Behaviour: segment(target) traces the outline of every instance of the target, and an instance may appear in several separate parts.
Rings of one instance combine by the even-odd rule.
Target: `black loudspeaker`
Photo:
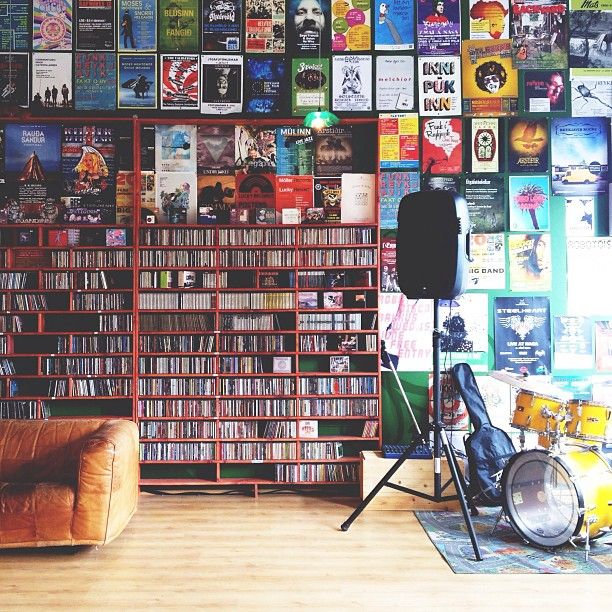
[[[469,214],[466,200],[460,195],[451,191],[421,191],[408,194],[401,199],[398,212],[398,227],[396,248],[398,280],[401,291],[408,298],[450,299],[462,294],[466,290],[468,269],[470,258]]]

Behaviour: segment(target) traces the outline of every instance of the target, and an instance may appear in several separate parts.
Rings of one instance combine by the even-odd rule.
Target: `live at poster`
[[[381,229],[393,229],[397,228],[398,222],[398,210],[401,199],[408,194],[419,190],[419,172],[395,171],[379,172],[379,189],[380,225]]]
[[[462,123],[460,118],[434,118],[422,120],[422,172],[427,174],[431,173],[440,174],[459,174],[462,170]]]
[[[241,51],[241,42],[240,35],[242,12],[242,0],[202,0],[202,33],[203,37],[202,50],[218,52],[222,51],[237,52]]]
[[[492,40],[505,39],[509,38],[509,0],[470,0],[469,21],[469,39],[474,40],[482,39],[487,40]]]
[[[243,57],[239,55],[223,54],[224,55],[202,54],[201,59],[201,82],[200,86],[201,96],[201,112],[205,114],[220,114],[237,113],[242,111],[242,83]]]
[[[548,297],[495,297],[495,370],[504,370],[518,374],[546,375],[550,373],[551,365],[551,357],[550,306]]]
[[[379,18],[374,17],[374,49],[384,51],[402,51],[414,49],[414,0],[388,0],[384,3],[379,0],[374,4]]]
[[[354,51],[369,51],[371,47],[371,0],[332,0],[332,14],[334,18],[332,22],[332,32],[331,47],[333,52]]]
[[[548,152],[548,122],[547,118],[527,119],[512,117],[508,120],[508,172],[547,172],[549,167]]]
[[[61,111],[67,114],[73,107],[72,74],[72,54],[48,52],[34,52],[32,56],[32,97],[31,108],[35,111],[46,110]]]
[[[378,55],[376,59],[376,110],[381,111],[409,111],[414,110],[414,57],[406,55]]]
[[[199,49],[199,7],[198,0],[159,0],[158,4],[159,24],[159,51],[170,52],[197,53]]]
[[[277,175],[311,175],[315,172],[313,171],[314,151],[314,138],[310,128],[295,126],[289,127],[279,127],[276,131],[276,148],[277,170]]]
[[[29,26],[29,19],[31,12],[31,4],[30,0],[0,0],[0,51],[27,51],[29,48],[30,31]]]
[[[418,57],[419,105],[419,113],[424,116],[442,116],[461,115],[461,63],[458,57],[447,56],[434,58],[424,57]]]
[[[155,55],[141,54],[118,54],[118,90],[117,95],[118,99],[117,108],[157,108],[157,61]]]
[[[286,90],[285,80],[286,64],[281,58],[251,57],[247,59],[245,71],[245,95],[244,108],[245,112],[263,114],[279,114],[284,108],[284,103],[289,94]]]
[[[97,0],[93,2],[89,0],[76,0],[77,15],[76,24],[76,49],[83,51],[111,51],[115,49],[114,38],[115,28],[113,0]]]
[[[195,54],[189,55],[161,54],[160,59],[161,81],[160,104],[160,109],[198,110],[200,105],[199,84],[199,56]]]
[[[461,42],[460,5],[459,0],[415,0],[417,5],[417,47],[419,55],[452,55],[459,54]]]
[[[116,65],[116,55],[112,53],[85,53],[75,53],[75,90],[74,101],[76,110],[114,110],[116,106],[116,84],[117,80]]]
[[[247,53],[284,53],[286,46],[285,19],[285,0],[279,0],[275,3],[271,0],[245,0],[245,40],[246,38],[245,49]]]
[[[504,179],[503,175],[481,174],[468,174],[465,178],[465,186],[464,195],[466,199],[469,213],[471,232],[485,234],[503,232],[505,228],[505,198]]]
[[[356,55],[344,55],[340,56],[334,55],[332,59],[333,77],[332,100],[332,110],[337,111],[372,111],[372,56]]]
[[[154,52],[157,47],[157,19],[156,0],[118,0],[117,7],[117,24],[118,50],[123,51]]]
[[[49,51],[72,50],[73,0],[33,0],[32,50],[37,51]]]
[[[0,109],[9,106],[18,106],[27,107],[29,103],[29,55],[26,53],[0,53]]]

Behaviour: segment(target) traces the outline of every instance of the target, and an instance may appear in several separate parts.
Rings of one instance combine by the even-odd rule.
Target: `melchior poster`
[[[414,110],[414,57],[406,55],[377,55],[376,60],[376,110],[381,111],[409,111]]]
[[[423,116],[444,116],[461,115],[461,65],[459,57],[449,56],[433,57],[418,57],[419,113]]]

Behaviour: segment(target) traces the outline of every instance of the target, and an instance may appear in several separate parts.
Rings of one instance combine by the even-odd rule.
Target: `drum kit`
[[[591,540],[605,535],[612,527],[612,469],[601,449],[603,444],[612,436],[612,408],[599,403],[577,400],[566,400],[540,394],[534,391],[521,389],[517,395],[511,425],[521,430],[520,437],[521,450],[509,460],[502,474],[502,489],[503,509],[511,525],[524,540],[536,546],[551,548],[567,543],[584,545],[587,558]],[[538,448],[525,449],[525,432],[538,433]]]

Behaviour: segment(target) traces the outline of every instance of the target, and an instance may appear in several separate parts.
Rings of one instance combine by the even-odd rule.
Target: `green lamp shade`
[[[304,119],[304,126],[312,129],[317,130],[332,126],[337,124],[341,121],[335,114],[329,111],[324,111],[318,110],[307,114]]]

